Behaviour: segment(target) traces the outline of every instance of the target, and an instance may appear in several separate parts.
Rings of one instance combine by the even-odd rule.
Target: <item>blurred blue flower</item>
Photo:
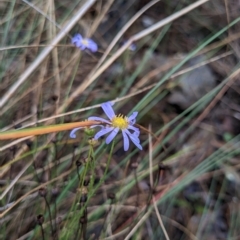
[[[129,47],[129,50],[134,51],[136,51],[137,47],[136,44],[132,43]]]
[[[106,102],[101,105],[102,108],[110,120],[106,120],[100,117],[89,117],[88,120],[92,120],[99,121],[107,124],[100,127],[102,127],[100,131],[95,134],[94,139],[98,140],[100,137],[106,134],[110,133],[106,139],[106,143],[109,144],[115,137],[119,131],[123,131],[122,132],[124,143],[124,149],[126,152],[129,148],[129,138],[141,151],[142,149],[142,145],[141,147],[139,138],[140,132],[139,128],[132,126],[135,124],[137,115],[138,115],[138,112],[134,112],[128,117],[121,115],[116,115],[112,107],[113,104],[110,102]],[[71,131],[70,135],[71,139],[76,137],[75,132],[80,128],[76,128]],[[92,126],[92,127],[96,127],[100,125],[94,125],[96,126]]]
[[[132,42],[128,48],[129,50],[133,52],[136,51],[137,47],[136,44],[133,43]],[[128,43],[126,42],[128,41],[124,40],[121,45],[124,45]]]
[[[96,43],[92,40],[88,38],[83,38],[80,34],[76,34],[72,39],[72,44],[74,44],[74,45],[82,50],[88,49],[93,52],[96,52],[98,49],[98,47]]]

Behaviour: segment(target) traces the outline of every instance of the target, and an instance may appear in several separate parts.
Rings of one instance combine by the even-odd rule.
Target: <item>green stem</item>
[[[92,196],[94,196],[95,193],[99,188],[102,184],[106,178],[108,169],[110,164],[110,160],[111,160],[114,147],[115,143],[115,140],[113,140],[111,147],[110,152],[107,163],[103,176],[99,182],[96,186],[91,192],[89,195],[89,198],[88,196],[87,200],[81,210],[81,213],[79,214],[82,214],[82,211],[87,207],[88,203],[90,200]]]

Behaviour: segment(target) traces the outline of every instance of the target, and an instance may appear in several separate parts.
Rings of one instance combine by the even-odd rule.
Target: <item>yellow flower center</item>
[[[82,44],[86,46],[88,46],[88,41],[84,39],[82,39]]]
[[[122,131],[122,129],[126,129],[128,126],[129,125],[127,117],[125,117],[122,115],[117,115],[119,116],[115,116],[112,120],[112,126],[116,128],[120,128]]]

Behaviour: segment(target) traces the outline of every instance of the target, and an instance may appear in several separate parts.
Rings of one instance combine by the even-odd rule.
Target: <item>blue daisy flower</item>
[[[140,132],[139,128],[135,127],[134,125],[136,122],[136,118],[138,114],[138,112],[133,112],[129,117],[121,115],[116,115],[112,107],[113,104],[110,102],[106,102],[101,105],[102,108],[105,113],[109,119],[109,120],[103,119],[105,118],[97,117],[93,116],[88,118],[88,120],[93,120],[101,122],[107,124],[101,126],[101,130],[95,134],[94,139],[97,140],[102,136],[108,134],[109,134],[106,139],[107,144],[111,143],[114,138],[115,138],[119,131],[123,132],[122,133],[124,145],[124,149],[126,152],[129,148],[130,140],[135,144],[135,146],[142,150],[142,146],[141,146],[139,138]],[[71,139],[76,137],[75,132],[81,128],[76,128],[71,131],[70,135]],[[100,125],[94,125],[96,126],[92,126],[92,127],[96,127]]]
[[[73,43],[76,47],[81,49],[82,50],[88,49],[93,52],[96,52],[98,49],[98,47],[96,43],[91,39],[87,38],[83,38],[80,34],[76,34],[72,39],[72,45]]]

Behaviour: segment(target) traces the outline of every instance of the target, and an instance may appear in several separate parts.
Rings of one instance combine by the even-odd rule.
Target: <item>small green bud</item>
[[[92,137],[95,135],[95,130],[92,128],[85,128],[84,131],[87,136]]]

